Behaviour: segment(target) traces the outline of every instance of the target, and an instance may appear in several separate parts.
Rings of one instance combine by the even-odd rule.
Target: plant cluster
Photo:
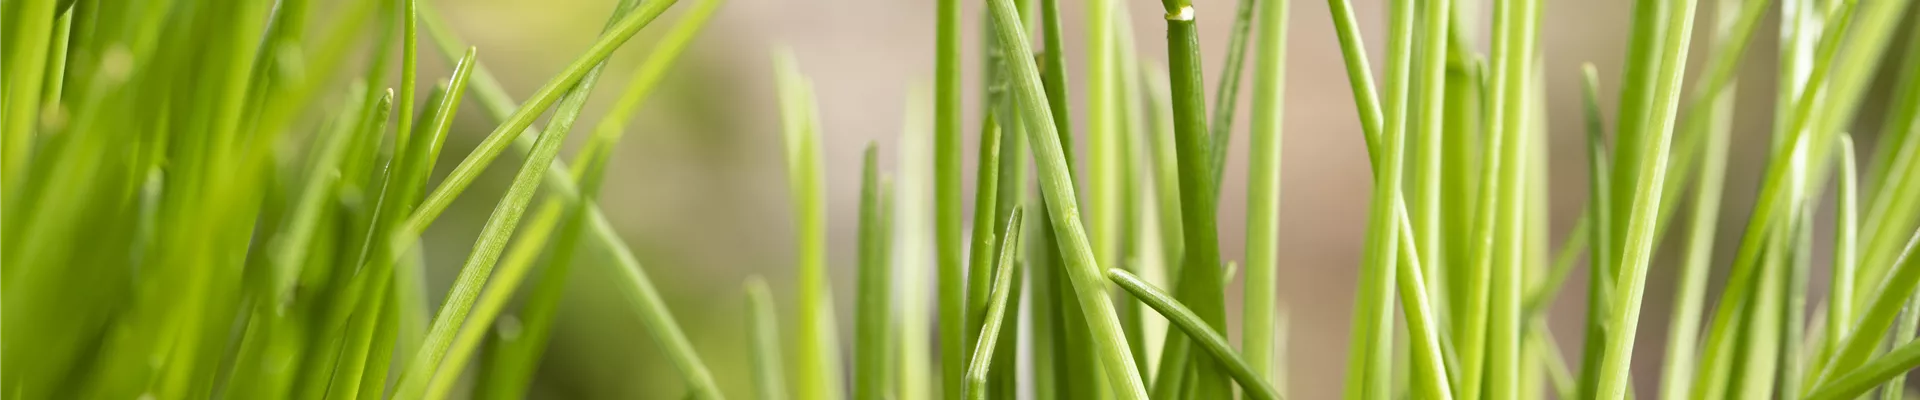
[[[160,0],[130,2],[11,0],[4,4],[4,88],[0,88],[0,306],[0,396],[7,398],[442,399],[468,389],[479,398],[524,397],[541,358],[575,253],[587,245],[611,251],[619,287],[694,399],[725,396],[635,257],[596,206],[608,158],[636,111],[721,2],[690,0],[568,165],[559,154],[612,53],[679,1],[620,0],[594,45],[525,100],[512,99],[431,5],[412,0],[353,0],[315,14],[321,2]],[[1551,243],[1541,0],[1387,0],[1385,66],[1376,78],[1350,0],[1328,0],[1373,174],[1343,396],[1354,399],[1626,398],[1636,393],[1667,399],[1903,397],[1906,373],[1920,364],[1920,138],[1920,11],[1907,0],[1715,0],[1704,40],[1693,38],[1698,0],[1636,0],[1613,118],[1605,117],[1598,69],[1583,69],[1587,207],[1564,243]],[[751,391],[758,399],[1013,398],[1282,398],[1285,318],[1279,299],[1280,164],[1289,0],[1238,0],[1217,85],[1209,94],[1191,0],[1163,0],[1167,55],[1140,55],[1128,6],[1112,0],[1086,0],[1084,59],[1069,63],[1059,0],[986,0],[974,196],[963,200],[961,0],[936,0],[935,83],[930,101],[910,100],[896,174],[880,171],[878,146],[867,145],[862,173],[852,349],[843,352],[831,301],[821,130],[811,84],[790,52],[773,56],[795,232],[794,319],[781,324],[769,281],[747,280]],[[438,307],[426,299],[419,235],[509,148],[523,160]],[[1733,139],[1767,138],[1767,160],[1719,292],[1707,290]],[[1778,10],[1779,57],[1769,134],[1733,135],[1738,68],[1769,10]],[[1633,382],[1632,359],[1655,253],[1664,242],[1678,244],[1677,282],[1659,379]],[[1250,90],[1245,255],[1221,254],[1219,198],[1242,86]],[[428,179],[465,95],[498,125],[435,186]],[[1579,355],[1563,355],[1545,316],[1578,265],[1586,265],[1586,315]],[[421,32],[455,68],[423,97],[416,93]],[[1490,44],[1474,43],[1480,7],[1491,6]],[[1824,238],[1814,214],[1829,199],[1836,213]],[[1875,131],[1872,155],[1858,155],[1853,132]],[[1227,332],[1231,299],[1241,301],[1237,342]],[[1085,114],[1072,119],[1066,106],[1075,93],[1085,99]],[[1829,288],[1811,288],[1817,269],[1831,277]],[[1833,248],[1831,260],[1814,260],[1816,245]],[[1861,109],[1883,101],[1882,122]]]

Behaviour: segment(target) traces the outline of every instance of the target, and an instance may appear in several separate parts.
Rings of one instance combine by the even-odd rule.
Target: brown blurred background
[[[934,10],[932,0],[723,0],[728,1],[646,105],[615,152],[601,206],[636,252],[701,354],[733,397],[748,394],[741,281],[750,274],[766,275],[783,304],[792,294],[792,229],[772,82],[771,49],[789,46],[817,87],[824,132],[832,267],[842,336],[849,336],[860,150],[868,140],[880,144],[884,169],[914,160],[895,160],[909,90],[932,80]],[[1370,176],[1349,89],[1325,2],[1292,0],[1288,43],[1280,281],[1282,300],[1291,313],[1288,380],[1295,399],[1336,398],[1342,379],[1349,316],[1362,244]],[[617,296],[607,267],[577,267],[534,397],[575,399],[680,397],[680,382],[628,306]],[[1586,197],[1584,150],[1579,122],[1579,64],[1590,61],[1600,66],[1606,112],[1612,112],[1629,23],[1630,0],[1548,2],[1541,37],[1549,95],[1553,243],[1570,229]],[[614,2],[606,0],[470,0],[437,4],[518,99],[530,94],[590,44]],[[1744,65],[1716,267],[1723,267],[1744,224],[1764,154],[1772,98],[1776,24],[1770,15],[1756,35]],[[428,233],[431,293],[442,294],[511,173],[497,166]],[[1651,275],[1634,366],[1643,397],[1655,386],[1670,306],[1675,246],[1665,245]],[[1242,99],[1221,205],[1222,252],[1229,261],[1243,258],[1245,149],[1249,99]],[[594,121],[657,37],[681,10],[671,10],[615,56],[583,121]],[[982,1],[964,1],[966,133],[978,128]],[[1208,81],[1220,75],[1233,3],[1227,0],[1201,0],[1196,4]],[[1552,325],[1566,353],[1577,357],[1585,295],[1584,271],[1576,271],[1552,311]],[[1083,118],[1084,32],[1080,1],[1063,1],[1073,117]],[[1127,1],[1142,56],[1158,64],[1167,59],[1158,1]],[[450,166],[492,128],[493,122],[469,107],[442,155]],[[1356,5],[1375,61],[1383,55],[1384,2],[1368,0]],[[1871,147],[1881,101],[1869,99],[1857,136]],[[1714,10],[1703,0],[1693,48],[1697,64]],[[437,57],[423,57],[422,81],[446,75]],[[966,198],[971,199],[974,134],[967,133]],[[930,279],[931,263],[906,266]],[[1476,48],[1485,52],[1485,15]],[[1825,254],[1815,254],[1816,271],[1824,271]],[[518,166],[515,155],[501,163]]]

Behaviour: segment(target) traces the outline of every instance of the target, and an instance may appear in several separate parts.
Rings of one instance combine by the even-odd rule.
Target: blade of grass
[[[775,57],[790,187],[792,193],[797,249],[796,264],[799,292],[796,304],[800,309],[796,367],[800,374],[795,392],[801,399],[828,399],[840,397],[838,347],[833,323],[831,297],[827,278],[825,197],[818,123],[811,82],[801,74],[790,52],[779,52]]]
[[[1920,366],[1920,342],[1909,342],[1861,366],[1853,371],[1815,388],[1804,398],[1810,400],[1833,400],[1859,398],[1875,387],[1889,380],[1903,376]]]
[[[933,268],[930,254],[932,209],[929,199],[932,177],[932,164],[907,161],[928,159],[931,152],[931,108],[929,90],[922,84],[915,84],[906,102],[906,116],[896,163],[899,172],[897,225],[900,284],[902,319],[897,333],[900,370],[896,396],[900,399],[915,400],[929,399],[937,394],[928,343],[930,324],[937,319],[927,316],[930,288],[925,274]]]
[[[1184,0],[1167,0],[1162,2],[1166,12],[1175,134],[1181,205],[1182,234],[1186,252],[1177,286],[1181,300],[1195,308],[1215,331],[1226,329],[1223,283],[1217,233],[1217,201],[1215,197],[1213,133],[1207,130],[1205,95],[1194,11],[1190,3]],[[1216,398],[1230,395],[1231,390],[1219,364],[1210,360],[1196,358],[1192,364],[1199,379],[1188,384],[1200,398]]]
[[[988,394],[987,386],[989,369],[992,363],[1006,310],[1009,292],[1012,290],[1013,272],[1019,266],[1015,260],[1021,234],[1022,214],[1021,209],[1015,208],[1012,212],[995,262],[994,275],[991,281],[993,288],[989,293],[987,311],[983,319],[981,331],[966,374],[965,399],[986,399]]]
[[[1682,398],[1690,393],[1704,370],[1695,370],[1702,311],[1718,222],[1718,214],[1726,173],[1729,142],[1732,129],[1732,112],[1735,90],[1731,85],[1718,92],[1708,114],[1689,116],[1695,118],[1708,118],[1702,165],[1689,206],[1691,214],[1687,223],[1686,242],[1668,333],[1669,339],[1663,363],[1661,398]]]
[[[1289,2],[1285,0],[1268,0],[1258,6],[1258,50],[1254,74],[1252,108],[1255,112],[1250,130],[1249,149],[1246,249],[1247,271],[1243,292],[1241,352],[1259,378],[1270,379],[1278,369],[1275,360],[1275,324],[1278,283],[1278,262],[1281,168],[1287,18]],[[1217,102],[1216,115],[1232,112],[1228,102]],[[1215,118],[1215,128],[1223,130],[1230,122]],[[1235,25],[1246,25],[1245,19],[1237,19]],[[1216,148],[1218,153],[1226,153],[1224,145]],[[1223,74],[1223,81],[1238,74]],[[1253,0],[1241,0],[1242,4],[1251,4]]]
[[[628,39],[649,24],[678,0],[666,0],[654,2],[641,2],[632,10],[612,22],[587,50],[546,83],[510,114],[500,118],[502,122],[441,181],[407,220],[407,228],[415,232],[421,232],[450,205],[509,144],[522,135],[534,121],[565,94],[569,92]]]
[[[746,287],[750,343],[752,358],[751,362],[757,398],[761,400],[781,400],[786,398],[786,386],[782,371],[781,348],[778,333],[779,329],[775,314],[771,292],[765,280],[758,275],[747,278]]]
[[[1385,120],[1376,140],[1379,152],[1373,152],[1374,182],[1370,201],[1368,232],[1362,264],[1362,277],[1354,311],[1353,329],[1350,333],[1349,372],[1346,394],[1349,398],[1384,399],[1392,396],[1394,322],[1392,317],[1396,278],[1393,272],[1397,262],[1399,240],[1396,205],[1400,205],[1404,170],[1404,147],[1408,123],[1413,53],[1413,32],[1416,11],[1411,0],[1393,3],[1389,16],[1388,65],[1386,69]]]
[[[1661,389],[1662,398],[1679,398],[1691,392],[1699,376],[1716,376],[1713,358],[1708,360],[1709,367],[1696,372],[1698,342],[1707,275],[1710,266],[1725,175],[1728,140],[1730,133],[1735,89],[1732,83],[1746,48],[1769,2],[1765,0],[1745,1],[1723,0],[1716,3],[1716,21],[1706,57],[1706,71],[1696,82],[1696,92],[1688,107],[1684,129],[1668,173],[1669,180],[1676,180],[1661,197],[1661,221],[1666,221],[1681,202],[1679,192],[1686,189],[1688,176],[1696,159],[1704,162],[1691,186],[1694,193],[1690,205],[1692,214],[1687,225],[1685,251],[1669,324],[1668,343],[1663,361]],[[1656,238],[1670,225],[1662,223],[1656,229]]]
[[[1159,313],[1191,337],[1214,359],[1221,364],[1229,375],[1237,382],[1248,397],[1259,399],[1279,399],[1280,397],[1266,380],[1262,379],[1258,373],[1236,353],[1225,337],[1208,326],[1206,322],[1182,303],[1138,277],[1119,269],[1109,269],[1107,274],[1110,280]]]
[[[432,398],[444,395],[482,339],[538,257],[547,241],[536,237],[559,226],[561,236],[552,243],[553,254],[548,268],[528,295],[520,313],[520,333],[495,351],[487,354],[483,364],[497,366],[483,370],[482,381],[490,394],[511,397],[525,393],[547,343],[556,309],[563,295],[585,217],[599,191],[606,161],[615,145],[624,134],[626,125],[686,47],[712,17],[722,2],[715,0],[696,2],[649,53],[613,106],[595,128],[594,134],[575,157],[583,162],[572,168],[549,167],[568,172],[573,181],[584,182],[578,197],[589,200],[573,204],[563,193],[550,195],[523,234],[522,243],[510,251],[491,289],[483,293],[471,321],[463,327],[449,353],[446,365],[437,371],[428,392]],[[694,396],[717,396],[718,391],[700,367],[688,368],[683,366]],[[438,30],[438,18],[429,10],[426,19],[431,33]],[[478,86],[491,86],[493,82],[481,81]],[[430,33],[438,38],[451,36]]]
[[[1224,180],[1224,173],[1229,151],[1233,124],[1237,108],[1248,48],[1248,38],[1254,31],[1253,22],[1257,5],[1254,0],[1236,0],[1234,18],[1229,31],[1227,57],[1215,89],[1215,99],[1209,125],[1212,140],[1209,147],[1214,150],[1211,156],[1212,196],[1217,202]]]
[[[666,345],[672,360],[691,386],[713,388],[711,376],[662,302],[630,250],[614,231],[595,205],[585,204],[586,214],[592,224],[592,234],[603,248],[615,254],[623,277],[621,288],[641,311],[642,320],[653,335]],[[473,88],[488,116],[504,121],[513,119],[518,111],[514,102],[483,65],[475,65]],[[654,56],[638,71],[633,86],[615,107],[636,107],[643,96],[634,94],[641,86],[652,87],[640,76],[652,76],[663,71],[671,57],[662,57],[684,33],[693,29],[690,23],[675,28],[655,51]],[[580,190],[566,171],[570,168],[556,160],[548,170],[546,182],[560,198],[570,201],[580,198]],[[459,40],[448,31],[432,7],[423,7],[422,18],[443,55],[452,57],[450,50],[459,47]],[[519,151],[528,152],[534,145],[534,137],[539,136],[538,129],[523,126],[524,131],[533,135],[518,135],[511,144]],[[600,125],[597,135],[604,136],[619,132],[613,127],[623,123],[625,118],[611,118]],[[522,315],[529,322],[529,334],[544,332],[536,329],[547,324],[533,323],[541,319],[533,315]],[[528,309],[551,309],[537,305],[551,303],[536,295]],[[688,12],[689,16],[707,13],[703,8]],[[556,292],[560,289],[536,289],[536,293]],[[518,356],[523,360],[538,359],[537,355]],[[541,286],[562,286],[547,280]],[[529,344],[526,348],[539,349],[545,347]],[[558,294],[550,296],[552,302],[558,302]],[[660,61],[659,69],[652,67],[655,61]],[[523,381],[516,386],[525,388]]]
[[[0,124],[4,139],[0,139],[0,154],[4,154],[4,161],[0,161],[0,179],[8,183],[6,188],[9,195],[12,191],[12,184],[20,181],[33,154],[32,149],[39,121],[43,86],[47,76],[46,68],[50,50],[45,44],[53,37],[55,17],[55,0],[28,0],[15,4],[10,4],[8,38],[4,71],[9,83],[5,91],[4,124]]]
[[[1118,77],[1119,50],[1115,1],[1106,0],[1086,1],[1087,39],[1086,85],[1088,162],[1089,216],[1086,222],[1096,265],[1119,266],[1124,262],[1123,250],[1125,205],[1121,147],[1124,139],[1121,100],[1121,82]],[[1139,314],[1123,302],[1116,305],[1136,366],[1144,363],[1137,323]],[[1048,51],[1058,53],[1062,48],[1054,46],[1058,30],[1048,30]],[[1044,0],[1043,4],[1050,17],[1058,0]],[[1050,25],[1057,20],[1049,18]]]
[[[1441,260],[1442,202],[1443,143],[1448,140],[1446,127],[1447,89],[1447,56],[1450,51],[1448,30],[1452,23],[1449,19],[1453,7],[1450,0],[1428,0],[1418,4],[1418,36],[1413,44],[1415,55],[1410,92],[1414,97],[1408,111],[1411,141],[1408,148],[1409,187],[1404,189],[1411,200],[1412,226],[1420,249],[1419,258],[1421,264],[1433,269],[1426,277],[1429,281],[1423,282],[1433,297],[1428,300],[1446,310],[1439,270],[1443,264]]]
[[[1039,167],[1041,184],[1053,229],[1062,240],[1060,247],[1067,262],[1064,266],[1077,302],[1085,311],[1084,322],[1093,334],[1093,343],[1114,394],[1120,399],[1138,399],[1144,397],[1144,389],[1118,325],[1117,317],[1088,243],[1085,231],[1077,217],[1078,207],[1066,160],[1046,97],[1042,91],[1038,69],[1030,58],[1011,59],[1010,81],[1027,130],[1026,134]],[[1025,33],[1017,26],[1018,14],[1011,0],[994,0],[990,2],[997,40],[1013,54],[1026,54],[1031,51]]]
[[[936,5],[935,73],[933,142],[934,222],[936,259],[941,370],[945,400],[960,399],[967,350],[963,345],[966,326],[965,288],[960,285],[965,275],[962,264],[961,211],[961,147],[960,0],[937,0]]]
[[[488,280],[506,244],[511,237],[542,178],[552,163],[599,76],[601,64],[595,63],[574,86],[566,92],[548,125],[503,198],[482,228],[482,234],[462,268],[420,348],[402,374],[395,394],[402,398],[419,398],[425,395],[434,376],[473,307],[482,288]],[[608,30],[619,32],[626,26],[633,26],[625,32],[636,32],[642,20],[650,22],[674,2],[650,2],[633,11],[625,3],[616,8],[614,21],[610,21]],[[420,227],[431,221],[438,212],[423,204],[408,222],[422,221]],[[456,93],[463,91],[464,87],[456,87]]]
[[[886,388],[891,371],[888,336],[893,324],[891,312],[890,242],[891,180],[880,178],[877,163],[877,144],[869,142],[863,160],[858,285],[856,299],[856,354],[854,399],[879,399],[888,397]]]
[[[1614,285],[1615,272],[1611,249],[1613,211],[1610,178],[1609,152],[1604,134],[1604,123],[1599,104],[1599,81],[1597,69],[1590,63],[1582,64],[1583,84],[1583,108],[1586,125],[1589,193],[1586,218],[1592,233],[1588,235],[1589,247],[1597,250],[1589,253],[1588,296],[1586,322],[1577,392],[1588,398],[1598,391],[1599,366],[1610,328],[1607,313],[1612,302],[1610,293]]]

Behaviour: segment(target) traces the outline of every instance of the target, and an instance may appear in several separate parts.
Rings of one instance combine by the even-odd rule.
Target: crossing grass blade
[[[1270,384],[1233,350],[1225,337],[1207,326],[1204,320],[1184,305],[1164,292],[1143,281],[1138,277],[1119,269],[1108,269],[1108,278],[1165,317],[1191,337],[1213,358],[1222,364],[1229,375],[1238,382],[1246,395],[1258,399],[1279,399],[1280,397]]]
[[[1011,213],[995,258],[992,285],[978,340],[966,374],[965,399],[988,399],[988,374],[995,355],[1002,324],[1005,319],[1009,294],[1013,289],[1014,274],[1019,264],[1016,259],[1022,231],[1021,226],[1024,221],[1020,208],[1015,208]]]

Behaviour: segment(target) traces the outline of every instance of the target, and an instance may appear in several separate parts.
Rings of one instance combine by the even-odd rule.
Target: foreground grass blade
[[[1812,400],[1834,400],[1859,398],[1875,387],[1883,383],[1907,374],[1920,365],[1920,340],[1902,345],[1846,374],[1814,388],[1803,399]]]
[[[1066,261],[1065,270],[1071,284],[1074,299],[1084,311],[1084,321],[1093,337],[1092,342],[1114,395],[1121,399],[1140,399],[1145,397],[1144,388],[1119,326],[1116,312],[1090,248],[1085,230],[1078,218],[1078,202],[1057,131],[1040,82],[1038,68],[1030,58],[1014,57],[1009,62],[1013,98],[1017,100],[1038,171],[1051,224],[1061,242],[1059,247]],[[995,38],[1013,54],[1031,53],[1027,35],[1018,25],[1019,15],[1011,0],[994,0],[989,3],[995,23]]]
[[[667,309],[637,260],[595,204],[579,203],[583,216],[591,226],[584,228],[604,250],[614,253],[622,279],[620,287],[638,309],[644,325],[669,354],[669,358],[695,393],[720,393],[711,375]],[[511,355],[489,355],[496,364],[512,364],[515,371],[489,376],[487,391],[504,396],[524,392],[541,352],[546,348],[544,338],[551,327],[552,313],[565,286],[564,270],[548,271],[529,297],[521,312],[524,334],[515,346],[506,348]],[[609,148],[618,138],[626,121],[658,81],[683,47],[711,15],[721,2],[708,1],[697,4],[652,52],[636,74],[627,91],[596,130],[593,142],[606,143],[598,148]],[[489,116],[501,120],[509,119],[516,111],[515,104],[483,65],[476,65],[472,84],[474,93]],[[573,170],[556,160],[548,170],[545,182],[559,201],[571,203],[579,200],[591,188],[580,188],[566,171]],[[433,8],[422,7],[422,18],[429,34],[441,49],[443,55],[452,56],[448,49],[459,48],[458,40],[446,28]],[[530,150],[539,129],[525,128],[531,135],[521,135],[512,144],[522,152]],[[572,233],[562,232],[562,242]],[[563,243],[556,243],[555,248],[568,248]],[[568,263],[560,262],[557,267],[564,269]],[[582,155],[596,153],[583,149]]]
[[[416,355],[410,359],[395,393],[400,398],[421,398],[459,330],[491,273],[547,169],[558,152],[559,147],[590,90],[571,91],[550,123],[548,131],[543,134],[536,150],[516,175],[507,193],[483,227],[482,232],[440,310],[436,315],[432,326]],[[470,73],[473,67],[468,63],[454,85],[450,85],[450,99],[456,104],[465,87],[465,73]],[[598,72],[591,72],[582,82],[581,88],[590,88]],[[450,121],[453,116],[449,110],[441,119]]]
[[[406,228],[413,232],[422,232],[479,176],[481,172],[550,107],[579,83],[617,49],[641,29],[648,25],[678,0],[642,1],[632,10],[610,25],[582,56],[570,63],[510,114],[501,118],[501,124],[491,132],[448,174],[407,220]]]
[[[1694,0],[1669,0],[1671,27],[1661,40],[1661,67],[1656,85],[1646,88],[1653,91],[1654,112],[1650,117],[1652,135],[1643,150],[1653,158],[1648,160],[1620,159],[1622,166],[1633,165],[1636,175],[1630,214],[1626,219],[1623,247],[1613,300],[1609,312],[1611,336],[1607,338],[1597,396],[1606,399],[1619,399],[1625,397],[1631,351],[1638,324],[1646,277],[1652,254],[1654,225],[1665,173],[1669,146],[1689,42],[1696,5]],[[1620,146],[1637,145],[1623,140]]]
[[[571,170],[572,180],[583,183],[578,197],[590,201],[572,202],[560,193],[550,196],[539,213],[535,223],[524,230],[529,240],[538,229],[560,226],[560,235],[552,244],[552,254],[546,270],[527,295],[519,315],[521,329],[518,336],[502,339],[505,343],[487,354],[483,364],[491,365],[478,381],[486,384],[482,391],[508,399],[525,393],[547,345],[556,311],[566,288],[579,238],[585,231],[586,210],[593,208],[611,151],[626,131],[626,126],[684,49],[702,29],[723,2],[718,0],[702,0],[695,3],[649,53],[628,84],[624,92],[595,128],[594,135],[575,157],[582,162]],[[531,253],[503,266],[494,288],[484,293],[481,304],[496,303],[501,307],[512,297],[520,279],[509,279],[508,273],[524,274],[530,268],[544,246],[543,241],[515,248],[508,256],[511,262],[520,251]],[[693,396],[718,396],[718,389],[696,361],[682,366]],[[495,316],[482,313],[464,327],[459,340],[476,340],[487,332],[487,323]],[[464,362],[450,355],[448,364],[437,373],[431,392],[445,391],[441,376],[456,377]],[[672,349],[680,358],[693,358],[691,349]],[[479,86],[492,86],[491,80],[482,80]],[[429,31],[434,30],[433,18],[429,18]],[[678,336],[657,333],[659,337]],[[455,351],[463,350],[457,341]]]
[[[1278,261],[1282,138],[1287,19],[1289,0],[1267,0],[1258,5],[1257,45],[1258,50],[1253,79],[1253,120],[1250,128],[1246,244],[1246,279],[1243,291],[1241,351],[1259,378],[1270,379],[1277,371],[1275,355]],[[1225,102],[1217,102],[1216,115],[1231,109]],[[1214,126],[1219,129],[1229,124],[1216,117]],[[1217,147],[1219,153],[1225,153],[1225,147]]]
[[[1216,332],[1226,329],[1224,290],[1218,241],[1216,185],[1214,167],[1218,149],[1214,149],[1215,134],[1207,129],[1205,94],[1194,10],[1190,2],[1183,0],[1163,0],[1166,13],[1169,64],[1179,180],[1184,258],[1177,286],[1180,299],[1191,306]],[[1219,364],[1203,358],[1196,358],[1192,365],[1197,380],[1187,383],[1194,395],[1203,398],[1216,398],[1230,395],[1231,390]]]
[[[1207,326],[1205,322],[1184,305],[1150,284],[1131,274],[1119,269],[1108,269],[1109,279],[1158,312],[1187,334],[1214,359],[1222,364],[1234,380],[1238,381],[1246,396],[1258,399],[1280,399],[1271,385],[1238,356],[1225,337]]]
[[[1002,323],[1007,311],[1007,304],[1018,263],[1016,257],[1021,236],[1022,210],[1016,207],[1012,212],[1003,235],[1003,239],[996,258],[990,293],[978,340],[966,372],[965,399],[986,399],[988,395],[987,385],[989,368],[992,364]]]
[[[965,331],[965,288],[956,283],[964,281],[965,275],[962,265],[961,210],[961,97],[960,0],[936,0],[935,74],[933,140],[934,245],[935,249],[940,360],[943,392],[946,400],[960,399],[967,350],[963,338],[970,334]]]
[[[1393,306],[1395,283],[1394,270],[1399,243],[1398,224],[1404,157],[1404,148],[1408,119],[1413,55],[1412,46],[1415,11],[1413,1],[1394,2],[1390,13],[1384,123],[1378,131],[1376,152],[1372,152],[1374,178],[1369,205],[1367,236],[1362,263],[1362,271],[1354,309],[1349,345],[1346,397],[1358,399],[1386,399],[1391,397],[1393,357]]]

